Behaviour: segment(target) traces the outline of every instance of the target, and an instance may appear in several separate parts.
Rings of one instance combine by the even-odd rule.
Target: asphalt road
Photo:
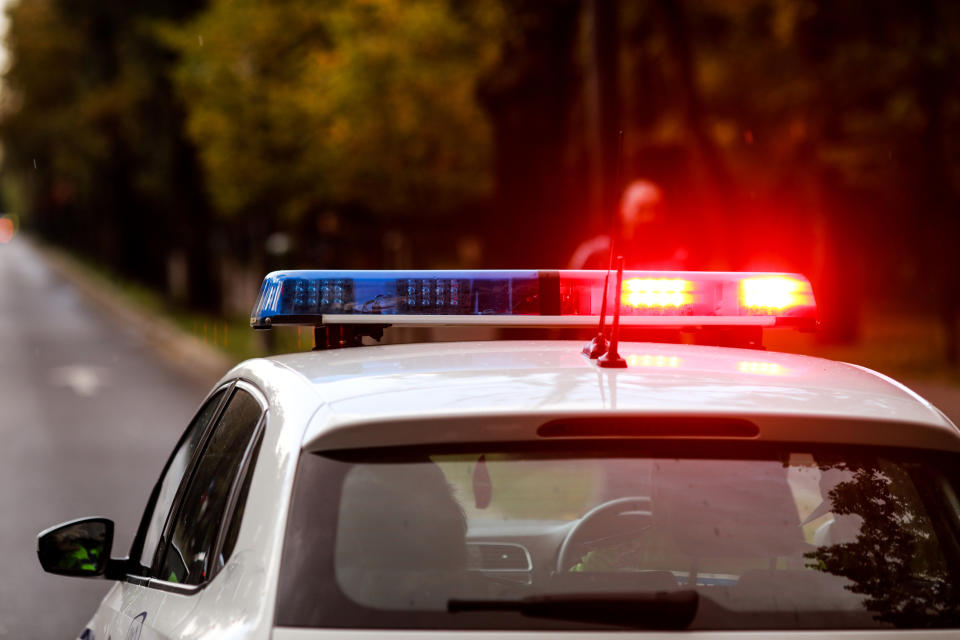
[[[148,495],[168,454],[208,389],[183,376],[155,356],[134,327],[124,327],[96,309],[49,269],[38,251],[19,236],[9,244],[0,246],[0,638],[43,639],[76,637],[110,585],[107,581],[53,576],[43,573],[36,558],[36,532],[59,522],[88,515],[104,515],[118,524],[113,556],[126,554]]]

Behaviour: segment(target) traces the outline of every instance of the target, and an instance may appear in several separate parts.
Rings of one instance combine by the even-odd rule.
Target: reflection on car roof
[[[811,417],[918,425],[942,438],[960,440],[957,428],[929,403],[899,383],[862,367],[813,357],[763,351],[675,344],[623,343],[621,352],[631,367],[614,372],[600,369],[579,353],[579,343],[568,341],[498,341],[491,342],[396,345],[275,356],[269,360],[299,373],[316,392],[324,409],[306,432],[306,441],[315,440],[326,430],[373,421],[495,415],[695,415],[786,418]]]

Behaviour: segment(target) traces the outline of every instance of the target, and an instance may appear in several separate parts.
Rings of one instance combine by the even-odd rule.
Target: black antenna
[[[604,330],[610,274],[613,268],[613,260],[615,253],[616,241],[620,233],[620,198],[618,197],[613,212],[610,228],[610,248],[608,258],[608,268],[604,280],[602,299],[599,322],[596,336],[582,349],[582,353],[586,355],[591,359],[595,359],[607,352],[608,345],[604,334]],[[618,147],[615,188],[617,195],[621,194],[621,175],[623,151],[623,141],[624,137],[623,130],[620,130],[618,136]],[[619,306],[619,299],[616,305]]]
[[[617,261],[617,269],[616,288],[615,290],[618,294],[614,301],[613,322],[610,341],[608,350],[603,356],[598,358],[598,366],[605,368],[626,368],[628,363],[619,355],[618,351],[620,318],[620,293],[622,289],[622,281],[624,264],[624,260],[623,256],[618,256]]]

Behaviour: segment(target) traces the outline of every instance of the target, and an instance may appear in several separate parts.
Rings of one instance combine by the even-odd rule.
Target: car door
[[[234,384],[228,383],[217,388],[210,394],[184,432],[167,461],[160,476],[151,493],[130,552],[130,566],[128,576],[109,592],[93,622],[89,637],[100,638],[139,638],[145,618],[155,616],[163,596],[146,587],[150,569],[162,537],[162,533],[179,489],[198,455],[201,445],[219,416]]]
[[[183,627],[191,627],[196,634],[197,619],[209,622],[209,617],[195,611],[202,592],[230,558],[238,529],[265,421],[266,403],[261,394],[250,384],[240,381],[236,385],[188,474],[184,477],[154,556],[147,585],[160,605],[157,615],[144,621],[144,638],[178,638]]]

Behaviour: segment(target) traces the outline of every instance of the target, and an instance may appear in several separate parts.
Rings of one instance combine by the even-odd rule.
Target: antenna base
[[[607,341],[602,333],[598,333],[590,342],[586,344],[582,350],[582,353],[590,359],[596,359],[607,352]]]
[[[624,261],[623,256],[618,256],[617,261],[617,273],[615,291],[613,323],[609,347],[607,353],[598,359],[598,366],[605,368],[626,368],[628,363],[619,355],[618,351],[620,331],[620,316],[621,310],[620,297],[622,289],[622,284]]]
[[[609,351],[604,355],[597,359],[598,366],[602,368],[627,368],[627,361],[614,351]]]

